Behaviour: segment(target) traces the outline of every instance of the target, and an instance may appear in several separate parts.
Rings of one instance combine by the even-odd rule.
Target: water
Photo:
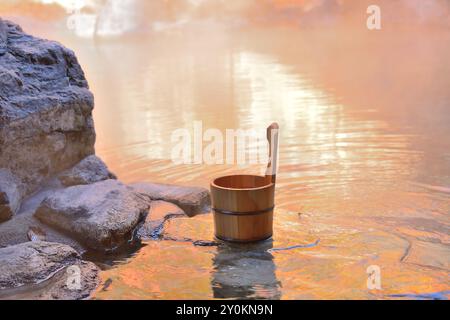
[[[248,246],[201,247],[182,239],[213,240],[212,215],[172,219],[165,224],[164,234],[176,240],[149,241],[134,252],[101,260],[103,283],[94,295],[96,299],[141,299],[264,298],[283,299],[350,298],[355,299],[448,297],[450,260],[450,61],[450,33],[448,29],[426,28],[379,33],[347,28],[301,30],[297,28],[250,26],[243,29],[226,29],[218,26],[177,28],[155,33],[135,32],[119,40],[81,39],[64,30],[24,19],[32,33],[61,41],[76,52],[85,71],[96,100],[94,115],[97,134],[96,152],[124,182],[148,181],[209,187],[212,178],[231,173],[259,173],[262,166],[198,165],[174,165],[170,159],[170,134],[178,128],[193,129],[193,121],[202,121],[204,129],[263,128],[275,120],[281,127],[280,166],[277,183],[274,240]],[[368,290],[366,269],[372,265],[380,266],[382,290]],[[269,250],[297,245],[305,246],[289,250]]]

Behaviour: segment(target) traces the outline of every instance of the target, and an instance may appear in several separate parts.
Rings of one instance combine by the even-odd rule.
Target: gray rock
[[[0,249],[0,298],[26,298],[57,299],[80,299],[88,297],[91,292],[98,286],[99,282],[98,274],[99,270],[95,265],[89,262],[82,261],[78,253],[73,249],[66,245],[55,243],[38,241],[24,243]],[[71,282],[69,276],[73,274],[73,270],[79,272],[80,277],[79,286],[77,286],[78,282]],[[36,290],[38,285],[42,283],[46,285],[42,290]],[[72,270],[72,274],[66,272]]]
[[[47,237],[47,236],[46,232],[42,229],[38,227],[34,226],[30,226],[27,233],[27,236],[30,241],[46,241]]]
[[[0,169],[0,222],[10,219],[17,211],[19,207],[20,203],[20,193],[17,179],[6,169]]]
[[[0,289],[12,288],[19,287],[23,285],[37,283],[45,280],[63,268],[72,265],[79,260],[79,255],[75,250],[68,246],[55,243],[45,242],[29,242],[0,249]]]
[[[11,219],[0,224],[0,247],[4,247],[18,244],[29,241],[28,231],[32,228],[40,228],[46,235],[45,241],[65,244],[73,248],[81,254],[85,252],[86,248],[79,241],[43,223],[36,218],[34,214],[44,199],[60,188],[46,188],[34,194],[23,201],[17,214]]]
[[[84,74],[73,52],[55,42],[36,38],[24,33],[20,27],[10,21],[1,21],[0,27],[0,168],[8,169],[20,181],[19,186],[20,200],[38,190],[43,182],[56,174],[73,166],[85,157],[94,153],[95,132],[91,113],[94,105],[93,96],[89,90]]]
[[[7,47],[7,39],[6,26],[1,18],[0,19],[0,55],[2,55],[6,53]]]
[[[100,181],[111,179],[116,179],[115,175],[109,171],[105,163],[101,159],[94,155],[92,155],[85,158],[72,168],[61,173],[58,177],[61,183],[65,186],[83,185],[90,184]]]
[[[190,187],[161,184],[142,182],[144,183],[137,183],[130,185],[140,193],[149,197],[153,200],[162,200],[173,203],[180,207],[187,215],[191,217],[196,215],[196,214],[209,212],[211,203],[209,191],[207,189],[199,187]]]
[[[151,203],[149,212],[143,224],[139,228],[137,232],[137,236],[141,239],[149,239],[158,237],[162,231],[165,221],[169,219],[174,217],[185,216],[184,211],[176,205],[172,203],[156,200],[158,201],[152,201]]]
[[[134,230],[147,213],[150,205],[150,199],[138,193],[133,189],[116,180],[111,179],[88,185],[74,186],[56,191],[45,199],[36,211],[35,216],[44,223],[70,234],[78,239],[90,248],[98,250],[112,250],[122,245],[131,238]]]

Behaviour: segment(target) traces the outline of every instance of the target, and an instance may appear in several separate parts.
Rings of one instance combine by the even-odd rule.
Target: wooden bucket
[[[265,176],[245,175],[234,175],[221,177],[214,180],[211,184],[211,192],[215,226],[215,235],[218,239],[235,242],[250,242],[264,240],[270,238],[273,232],[273,216],[278,146],[278,132],[279,128],[277,123],[272,123],[267,129],[267,138],[269,142],[269,162],[267,167]]]
[[[236,242],[250,242],[264,240],[270,238],[273,232],[273,216],[275,184],[271,183],[267,184],[266,178],[262,176],[244,175],[233,175],[217,178],[211,184],[211,192],[214,215],[215,231],[215,236],[220,240]]]

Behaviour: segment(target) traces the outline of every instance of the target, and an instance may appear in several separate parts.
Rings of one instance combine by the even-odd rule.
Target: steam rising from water
[[[382,8],[383,23],[406,26],[423,25],[430,25],[450,28],[450,2],[446,0],[401,0],[397,1],[383,0],[270,0],[266,1],[252,0],[156,0],[152,1],[136,0],[10,0],[9,3],[39,3],[45,5],[56,5],[63,9],[69,17],[68,26],[78,35],[83,37],[102,36],[118,36],[135,30],[144,31],[171,31],[198,25],[208,28],[217,26],[226,27],[232,27],[246,25],[288,25],[305,28],[315,27],[364,26],[367,5],[378,4]]]

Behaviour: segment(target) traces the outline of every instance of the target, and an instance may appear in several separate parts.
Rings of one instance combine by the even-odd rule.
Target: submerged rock
[[[84,185],[93,183],[109,179],[116,179],[116,176],[110,172],[106,165],[101,159],[94,155],[92,155],[85,158],[72,168],[65,171],[61,173],[58,177],[61,183],[65,186]]]
[[[149,239],[158,237],[162,231],[165,221],[169,219],[174,217],[185,216],[184,211],[176,205],[174,204],[163,201],[153,201],[150,206],[149,212],[145,220],[137,232],[137,236],[141,239]]]
[[[10,219],[14,215],[18,209],[20,204],[20,194],[18,182],[16,178],[7,170],[3,169],[0,169],[0,222]]]
[[[94,105],[93,96],[89,90],[84,74],[73,52],[65,48],[56,42],[39,39],[24,33],[18,25],[0,19],[0,167],[12,172],[18,181],[17,190],[19,201],[38,190],[45,180],[66,169],[71,167],[87,156],[94,153],[95,132],[91,113]]]
[[[40,191],[34,194],[23,201],[17,214],[11,219],[0,224],[0,247],[4,247],[26,242],[30,241],[30,237],[29,230],[35,228],[42,230],[45,235],[45,241],[61,243],[68,245],[76,250],[80,253],[84,252],[85,248],[76,240],[54,229],[43,223],[34,217],[35,212],[43,200],[48,196],[54,193],[57,188],[49,188]]]
[[[140,193],[149,197],[153,200],[162,200],[173,203],[182,209],[187,215],[191,217],[197,214],[210,212],[210,207],[211,203],[209,191],[207,189],[199,187],[190,187],[161,184],[142,182],[144,183],[137,183],[130,185]]]
[[[450,246],[443,244],[437,243],[433,243],[421,241],[414,241],[410,250],[408,254],[404,260],[404,262],[422,266],[442,269],[446,270],[450,270]]]
[[[40,221],[72,235],[90,248],[98,250],[111,250],[120,246],[130,239],[134,230],[147,213],[150,205],[150,199],[138,193],[132,188],[127,186],[116,180],[111,179],[88,185],[75,186],[56,191],[47,197],[40,205],[35,214]]]
[[[38,241],[36,242],[29,242],[0,249],[0,298],[16,297],[21,295],[25,298],[28,298],[22,294],[27,291],[28,285],[33,293],[33,298],[52,299],[80,299],[88,297],[91,292],[98,286],[99,282],[98,274],[99,270],[93,263],[82,261],[78,253],[73,249],[66,245],[55,243]],[[50,281],[45,287],[43,291],[35,290],[34,285],[48,281],[56,277],[55,281]],[[71,276],[75,276],[72,282]]]
[[[79,259],[79,255],[75,250],[68,246],[60,244],[47,242],[29,242],[0,249],[0,289],[11,288],[17,287],[42,281],[47,279],[55,273],[63,268],[75,264]],[[23,263],[24,259],[28,263]]]

